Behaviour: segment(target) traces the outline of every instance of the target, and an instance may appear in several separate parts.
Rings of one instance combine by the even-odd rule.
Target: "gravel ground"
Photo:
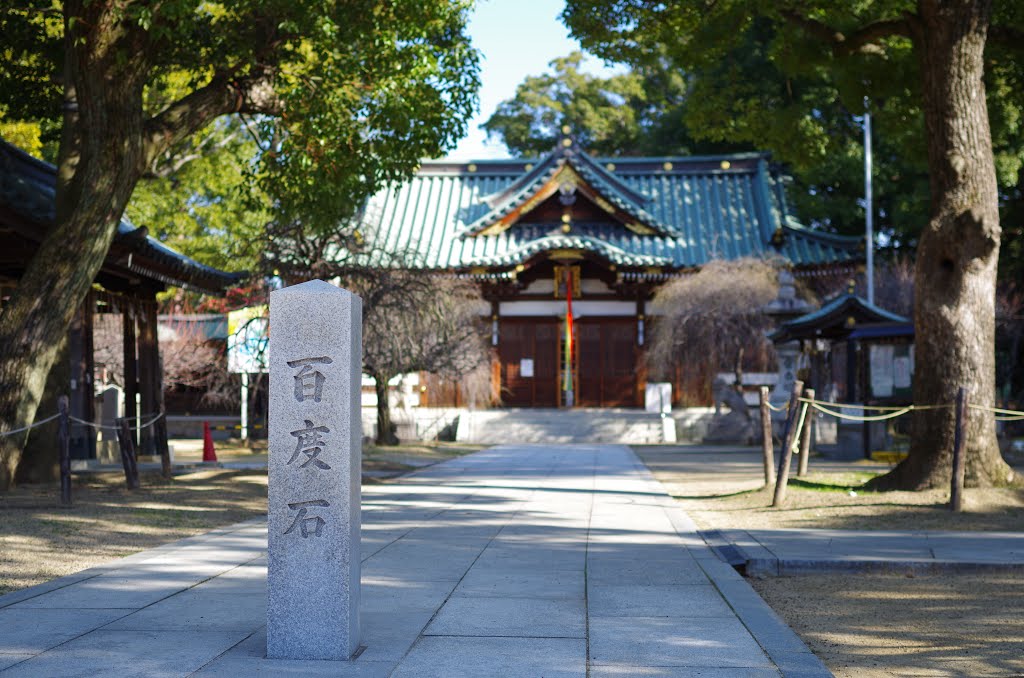
[[[751,579],[750,583],[836,675],[844,677],[965,676],[1024,676],[1024,576],[1018,574],[911,575],[829,574]],[[853,489],[887,466],[809,460],[813,473],[789,489],[787,507],[770,509],[772,495],[763,486],[762,464],[759,450],[689,446],[634,447],[639,456],[701,527],[757,528],[924,529],[1021,531],[1024,527],[1024,488],[965,490],[966,512],[953,515],[946,506],[947,491],[868,493]]]
[[[986,574],[917,576],[824,574],[751,580],[753,587],[791,626],[838,677],[867,678],[919,676],[1024,676],[1024,579],[1018,574]]]

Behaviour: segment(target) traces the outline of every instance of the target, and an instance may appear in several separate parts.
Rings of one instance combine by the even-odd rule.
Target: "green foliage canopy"
[[[875,163],[875,191],[878,225],[894,246],[913,246],[928,217],[929,189],[918,58],[908,37],[863,32],[860,28],[884,29],[917,6],[906,0],[869,0],[853,3],[809,3],[801,1],[733,0],[712,3],[696,2],[649,3],[642,0],[570,0],[563,17],[585,48],[606,59],[645,69],[653,63],[669,65],[686,74],[688,84],[682,120],[692,135],[700,140],[740,143],[772,151],[775,158],[789,165],[797,183],[792,193],[799,213],[806,219],[851,234],[862,231],[863,154],[859,121],[866,97],[873,115]],[[1015,191],[1024,165],[1024,96],[1021,45],[1011,37],[1024,26],[1024,9],[1010,0],[996,0],[987,51],[986,84],[994,150],[1004,216],[1017,212]],[[1018,251],[1019,226],[1012,219],[1006,224],[1007,250]],[[816,31],[822,26],[834,27],[845,48],[836,49]]]
[[[217,117],[231,111],[248,116],[247,126],[257,133],[249,163],[237,144],[219,158],[229,175],[241,168],[257,208],[269,207],[277,216],[329,226],[356,211],[364,198],[383,183],[407,176],[423,157],[437,156],[460,138],[477,102],[478,56],[464,31],[469,3],[462,0],[402,0],[385,4],[363,0],[332,2],[281,0],[243,0],[231,3],[178,0],[160,3],[86,3],[33,0],[0,10],[0,32],[6,37],[0,68],[0,110],[7,125],[28,121],[42,125],[42,144],[59,139],[69,67],[65,30],[98,15],[105,22],[76,40],[87,41],[98,61],[134,62],[144,68],[147,160],[188,154],[197,147],[195,135]],[[152,216],[155,197],[151,192],[135,212]],[[112,111],[106,125],[129,124]],[[218,171],[212,166],[196,173]]]

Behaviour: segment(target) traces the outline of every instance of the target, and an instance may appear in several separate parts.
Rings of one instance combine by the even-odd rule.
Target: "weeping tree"
[[[742,258],[735,260],[713,260],[704,265],[698,272],[673,280],[659,288],[652,302],[651,310],[657,318],[648,352],[648,361],[653,369],[676,363],[681,359],[716,360],[719,368],[730,369],[735,375],[737,388],[741,387],[744,356],[749,347],[766,345],[765,335],[772,323],[762,310],[779,293],[774,265],[762,259]]]
[[[141,177],[172,155],[191,153],[196,135],[222,116],[243,116],[260,152],[249,167],[249,184],[261,188],[272,210],[328,229],[355,210],[382,183],[408,176],[423,157],[437,156],[461,137],[476,102],[478,58],[465,33],[468,5],[464,0],[401,0],[385,3],[366,0],[320,3],[285,0],[244,0],[228,3],[173,0],[157,3],[128,0],[28,0],[0,8],[0,32],[4,37],[4,57],[0,64],[0,108],[6,120],[44,120],[59,139],[54,220],[0,318],[0,431],[16,429],[33,421],[56,350],[55,337],[63,335],[102,265],[125,207]],[[0,441],[0,488],[6,487],[20,458],[21,440],[8,436]]]

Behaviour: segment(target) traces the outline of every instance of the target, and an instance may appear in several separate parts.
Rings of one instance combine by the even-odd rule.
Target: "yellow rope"
[[[811,402],[811,406],[824,413],[842,419],[866,422],[887,420],[901,416],[915,409],[913,406],[907,406],[897,411],[891,412],[887,414],[868,416],[849,415],[826,408],[816,402]]]
[[[785,405],[780,407],[774,406],[769,402],[765,402],[767,406],[771,411],[780,412],[788,411],[788,403]]]
[[[954,406],[950,404],[920,405],[894,406],[879,406],[856,404],[839,403],[806,398],[801,396],[798,401],[814,405],[822,405],[832,407],[866,410],[889,411],[902,411],[908,408],[915,410],[944,409]]]
[[[996,415],[1005,415],[1003,416],[994,416],[995,421],[1000,421],[1004,422],[1024,420],[1024,412],[1020,411],[998,408],[984,406],[980,405],[968,404],[968,408],[973,409],[990,412]]]
[[[792,453],[797,453],[799,448],[802,429],[805,423],[805,418],[809,408],[808,404],[805,402],[800,411],[799,420],[794,433],[793,440],[791,444],[790,451]]]

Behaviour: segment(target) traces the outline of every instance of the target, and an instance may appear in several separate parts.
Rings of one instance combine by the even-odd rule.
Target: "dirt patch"
[[[122,472],[76,474],[73,489],[73,508],[58,508],[58,488],[51,486],[26,485],[0,494],[0,594],[31,586],[146,549],[233,523],[266,514],[267,480],[266,470],[234,470],[213,468],[176,476],[169,482],[154,473],[142,473],[140,491],[126,491]],[[477,446],[450,443],[365,449],[362,468],[373,476],[364,476],[364,485],[385,482],[418,468],[481,449]],[[242,446],[217,443],[220,461],[266,462],[266,449],[250,450]],[[202,457],[202,442],[188,446],[180,444],[176,451],[176,461],[199,461]]]
[[[1024,676],[1024,579],[1015,574],[967,574],[926,576],[826,574],[751,580],[752,585],[838,677],[871,678],[915,676]]]
[[[773,489],[764,487],[760,452],[749,448],[712,448],[700,446],[638,446],[633,448],[648,467],[691,517],[703,528],[773,529],[778,528],[826,528],[868,530],[909,530],[1024,531],[1024,487],[998,488],[967,488],[964,494],[964,513],[952,513],[948,508],[949,492],[944,489],[919,492],[865,492],[861,486],[869,479],[888,470],[885,465],[828,461],[819,457],[810,459],[811,472],[803,478],[791,478],[785,508],[771,509]]]

